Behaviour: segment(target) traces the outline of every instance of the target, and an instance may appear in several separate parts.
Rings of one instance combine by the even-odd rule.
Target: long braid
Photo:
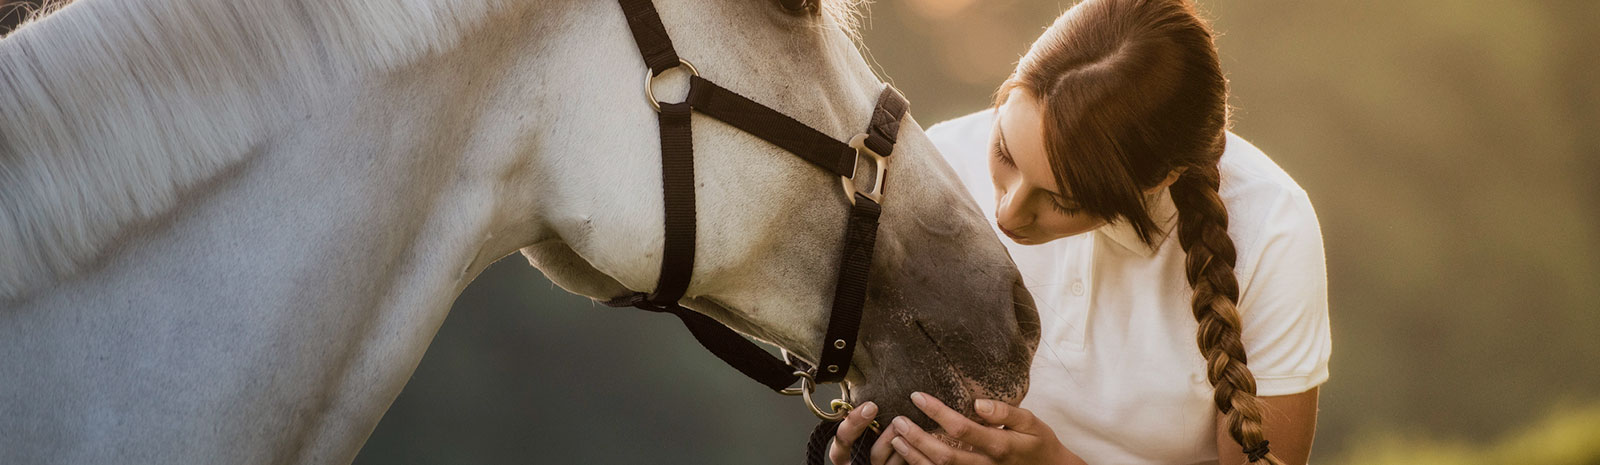
[[[1192,303],[1193,313],[1199,325],[1197,343],[1206,361],[1208,379],[1215,389],[1214,400],[1219,412],[1225,414],[1230,435],[1246,451],[1258,450],[1266,440],[1262,422],[1264,406],[1256,395],[1255,379],[1247,365],[1247,355],[1241,339],[1241,320],[1237,307],[1239,288],[1234,271],[1237,250],[1227,232],[1228,215],[1218,191],[1220,180],[1217,165],[1188,168],[1169,189],[1179,214],[1178,236],[1181,246],[1187,252],[1186,275],[1194,293]],[[1282,465],[1281,461],[1267,452],[1262,458],[1269,465]]]

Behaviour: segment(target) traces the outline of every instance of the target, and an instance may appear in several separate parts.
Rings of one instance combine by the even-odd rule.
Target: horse
[[[554,284],[597,301],[653,290],[663,257],[661,156],[654,112],[639,87],[644,67],[618,3],[606,1],[433,0],[78,0],[0,39],[0,390],[0,463],[349,463],[404,385],[459,292],[491,262],[519,251]],[[853,368],[844,380],[859,398],[875,400],[885,415],[917,415],[905,396],[916,389],[948,400],[969,414],[975,397],[1020,401],[1038,334],[1038,317],[1004,248],[913,119],[898,132]],[[848,207],[838,178],[726,124],[695,113],[696,254],[684,306],[813,363],[819,354]],[[834,137],[847,138],[865,126],[882,85],[857,49],[850,23],[859,6],[840,0],[670,0],[656,6],[680,53],[705,76]],[[658,101],[682,99],[686,73],[667,72],[656,85]]]

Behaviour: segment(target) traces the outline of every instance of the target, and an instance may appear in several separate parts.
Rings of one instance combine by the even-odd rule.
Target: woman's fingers
[[[853,452],[852,445],[863,433],[872,422],[877,412],[877,406],[871,402],[867,402],[850,411],[839,426],[833,441],[830,445],[829,457],[835,465],[850,465],[850,457]]]
[[[854,443],[864,432],[872,422],[877,412],[877,408],[875,404],[869,401],[851,410],[842,421],[835,436],[835,441],[847,446]]]
[[[908,444],[906,440],[902,437],[897,437],[893,440],[892,444],[896,451],[898,457],[900,457],[910,465],[936,465],[932,461]]]
[[[895,454],[891,441],[899,436],[894,427],[882,428],[882,434],[879,438],[872,446],[870,453],[871,465],[886,465],[905,464],[904,459]]]
[[[982,399],[975,402],[975,407],[980,417],[990,424],[995,425],[1004,425],[1009,430],[1033,436],[1050,436],[1054,434],[1047,425],[1040,421],[1029,410],[997,401]]]
[[[846,445],[842,445],[836,440],[830,444],[828,453],[830,461],[835,465],[852,465],[850,461],[852,451],[850,447]]]
[[[893,424],[899,435],[892,443],[897,454],[902,455],[909,464],[914,465],[990,464],[994,462],[973,452],[958,449],[927,432],[904,417],[897,417]]]
[[[1009,436],[1005,431],[979,424],[950,408],[934,397],[920,392],[911,394],[914,404],[942,427],[946,434],[987,454],[996,457],[1002,456],[1007,452]]]

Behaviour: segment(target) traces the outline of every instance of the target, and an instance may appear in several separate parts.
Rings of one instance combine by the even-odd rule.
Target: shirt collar
[[[1156,226],[1156,230],[1151,231],[1152,243],[1148,245],[1142,241],[1131,222],[1121,219],[1109,223],[1100,227],[1098,231],[1121,246],[1143,257],[1150,257],[1159,249],[1177,224],[1177,209],[1171,198],[1169,190],[1164,188],[1160,192],[1149,208],[1150,215]]]

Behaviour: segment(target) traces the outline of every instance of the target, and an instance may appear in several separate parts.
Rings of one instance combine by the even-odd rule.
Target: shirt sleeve
[[[1289,395],[1304,392],[1324,383],[1329,377],[1328,365],[1331,353],[1331,335],[1328,308],[1326,266],[1320,227],[1310,201],[1303,190],[1294,189],[1280,196],[1263,216],[1257,244],[1253,247],[1253,266],[1242,286],[1238,305],[1243,327],[1242,339],[1248,356],[1248,364],[1257,381],[1257,394],[1261,396]]]

